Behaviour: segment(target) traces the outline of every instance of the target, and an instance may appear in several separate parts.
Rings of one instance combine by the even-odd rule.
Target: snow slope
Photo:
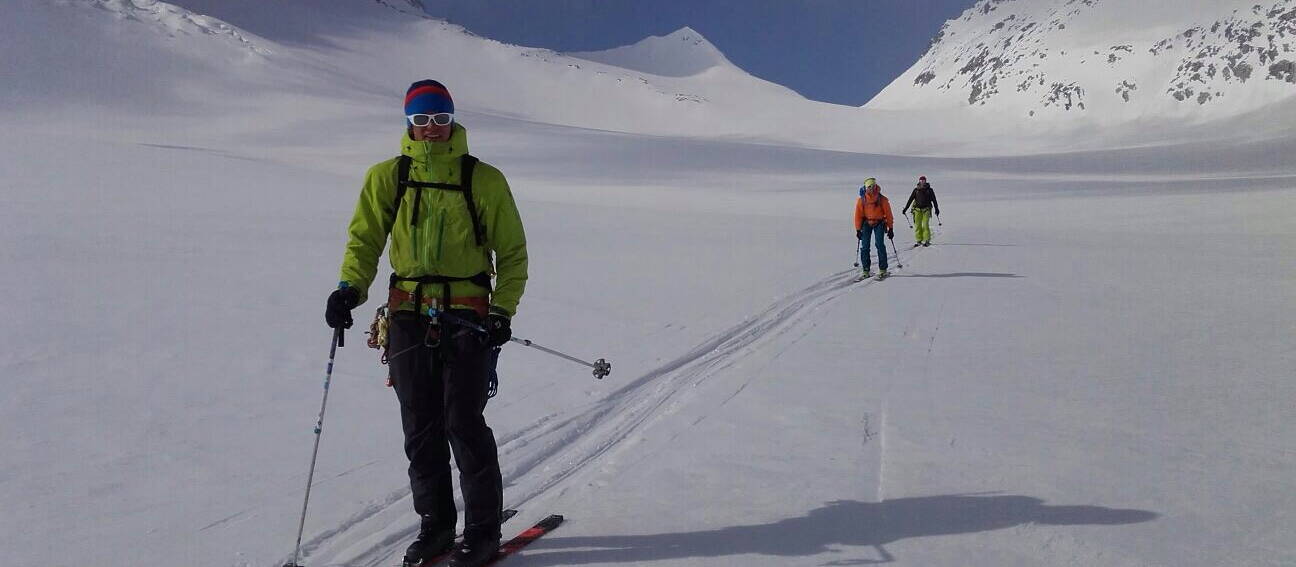
[[[23,1],[7,3],[0,24],[0,40],[6,55],[3,70],[5,80],[0,95],[7,112],[62,111],[75,107],[125,107],[140,111],[171,110],[197,100],[208,100],[213,93],[195,93],[199,88],[188,78],[260,66],[271,53],[270,42],[217,19],[190,12],[166,3],[137,0],[62,0],[54,2]],[[240,77],[231,76],[228,83],[236,83]]]
[[[378,4],[324,10],[283,39],[257,15],[305,14],[290,1],[204,21],[163,3],[134,2],[17,2],[0,19],[6,52],[45,57],[45,74],[20,64],[26,81],[8,84],[0,117],[0,290],[4,288],[0,412],[0,550],[7,566],[108,565],[279,566],[291,555],[328,347],[320,312],[340,260],[345,228],[365,167],[396,152],[396,102],[410,75],[440,74],[414,62],[419,49],[457,48],[481,67],[452,75],[474,153],[507,173],[527,224],[532,276],[514,327],[517,334],[583,357],[608,357],[615,371],[597,382],[582,368],[522,347],[504,351],[501,393],[486,410],[500,443],[508,504],[523,509],[507,532],[556,511],[570,520],[510,565],[800,565],[893,563],[913,565],[1283,565],[1293,563],[1293,390],[1296,228],[1292,142],[1198,143],[1036,155],[1028,144],[1003,157],[934,158],[815,149],[815,141],[837,135],[814,122],[755,144],[685,129],[686,137],[574,127],[561,120],[574,104],[613,116],[621,103],[652,116],[658,98],[598,98],[583,92],[592,67],[571,68],[568,85],[539,71],[527,76],[554,98],[529,108],[525,89],[489,89],[493,70],[555,65]],[[414,529],[393,398],[357,327],[337,358],[305,540],[305,565],[392,565]],[[933,179],[944,215],[932,248],[912,249],[903,223],[896,230],[903,266],[886,282],[849,284],[850,210],[860,178],[878,176],[897,208],[918,173]],[[719,125],[727,115],[706,111],[695,117]]]

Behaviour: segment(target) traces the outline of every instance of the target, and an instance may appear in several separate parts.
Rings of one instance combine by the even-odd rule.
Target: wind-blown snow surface
[[[460,95],[473,152],[508,174],[526,223],[532,259],[531,281],[514,325],[517,334],[582,357],[611,359],[614,374],[600,383],[581,368],[516,345],[504,351],[501,392],[486,410],[500,442],[507,504],[523,510],[506,533],[555,511],[569,522],[508,563],[522,565],[834,565],[891,562],[907,565],[1286,565],[1296,561],[1292,366],[1296,363],[1296,220],[1292,143],[1192,144],[1040,156],[935,159],[597,131],[515,119],[477,110]],[[362,59],[367,39],[333,54],[240,32],[272,55],[249,54],[232,36],[199,35],[167,51],[141,28],[102,26],[71,37],[93,47],[95,34],[143,43],[139,58],[194,57],[226,72],[178,66],[167,83],[256,94],[247,98],[158,98],[168,110],[147,116],[132,100],[10,95],[28,102],[0,113],[0,221],[3,303],[0,416],[0,547],[6,566],[108,565],[279,566],[292,552],[328,344],[320,313],[341,257],[345,228],[365,167],[396,152],[398,88],[362,69],[348,80],[324,63],[334,56]],[[306,533],[304,565],[392,565],[413,531],[395,401],[357,326],[339,351]],[[915,249],[898,215],[896,276],[884,282],[850,283],[850,212],[859,179],[876,175],[898,210],[918,173],[933,179],[944,214],[932,247]],[[95,26],[84,5],[20,4],[19,14],[57,29],[67,17]],[[266,83],[260,67],[310,68],[327,82],[300,71],[281,86]],[[50,111],[68,101],[95,105],[94,120]],[[146,87],[106,82],[104,93],[146,94]],[[373,304],[356,310],[362,326]]]

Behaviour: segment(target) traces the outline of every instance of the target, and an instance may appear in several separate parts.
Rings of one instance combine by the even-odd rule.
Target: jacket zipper
[[[420,232],[418,224],[414,223],[410,223],[411,247],[409,251],[409,257],[412,263],[417,265],[422,263],[420,241]],[[416,201],[407,195],[405,200],[411,202],[411,207],[413,206],[412,202]],[[409,214],[413,215],[415,211],[410,211]],[[413,190],[418,192],[418,189]]]
[[[441,209],[438,214],[436,245],[436,252],[434,256],[434,261],[439,262],[441,258],[445,221],[445,210]]]

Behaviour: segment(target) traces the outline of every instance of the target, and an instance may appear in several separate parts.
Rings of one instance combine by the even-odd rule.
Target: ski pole
[[[600,380],[609,375],[611,370],[611,363],[602,358],[593,362],[589,362],[541,345],[537,344],[530,340],[512,336],[509,340],[570,361],[589,367],[593,370],[593,376]],[[447,312],[438,310],[434,308],[428,308],[428,316],[435,317],[440,316],[476,332],[484,334],[490,333],[482,326]]]
[[[894,243],[893,237],[888,237],[891,242],[892,248],[895,252],[897,264],[900,269],[903,269],[903,265],[900,259],[899,253]]]
[[[939,213],[936,213],[936,216],[938,220],[938,226],[943,226],[943,225],[940,220],[940,216]]]
[[[601,379],[609,375],[611,370],[611,363],[601,358],[592,363],[580,359],[550,348],[537,344],[530,340],[511,336],[510,341],[515,342],[570,361],[589,367],[593,369],[593,374],[597,379]]]
[[[862,239],[857,238],[857,248],[854,255],[854,262],[852,266],[857,267],[861,266],[859,262],[862,248]]]
[[[344,346],[343,329],[339,326],[335,330],[330,350],[326,373],[323,398],[314,431],[315,436],[314,445],[311,458],[302,511],[293,559],[291,563],[285,565],[285,567],[301,567],[298,563],[300,555],[301,542],[313,478],[313,474],[315,470],[319,445],[333,367],[337,347]]]
[[[906,220],[907,224],[908,224],[910,229],[912,229],[914,225],[910,222],[910,218],[908,213],[904,213],[903,215]]]

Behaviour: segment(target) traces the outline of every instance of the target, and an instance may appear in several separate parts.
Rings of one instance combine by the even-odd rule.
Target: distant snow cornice
[[[378,4],[404,14],[430,20],[436,20],[426,13],[426,9],[421,0],[373,0]]]
[[[53,0],[58,5],[100,9],[119,19],[138,21],[151,26],[154,30],[172,37],[189,36],[205,36],[223,40],[258,56],[270,55],[271,51],[260,38],[217,18],[199,14],[178,6],[158,0]]]

